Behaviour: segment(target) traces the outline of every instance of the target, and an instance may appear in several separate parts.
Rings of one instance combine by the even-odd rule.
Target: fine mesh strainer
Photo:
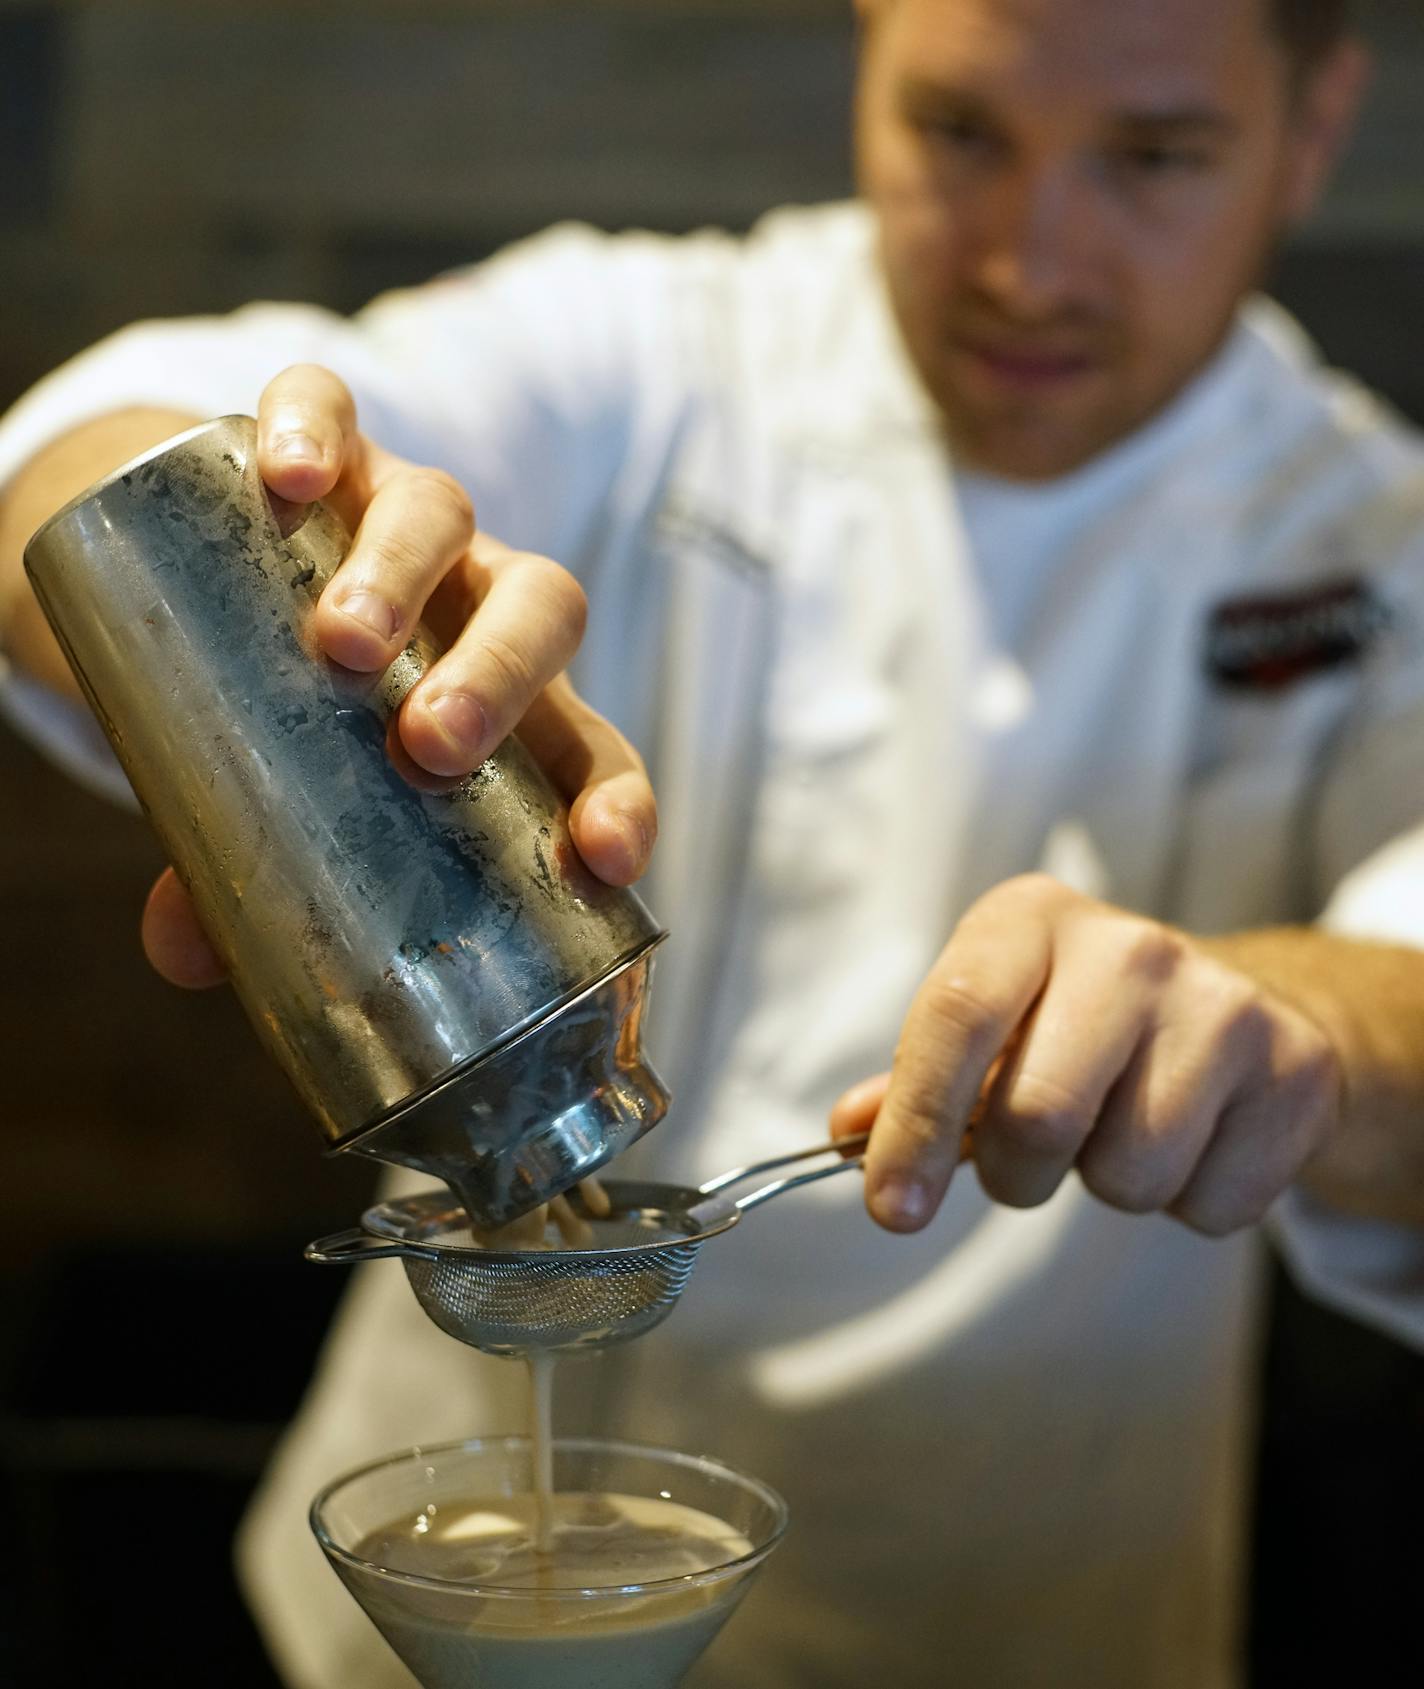
[[[866,1133],[732,1170],[698,1187],[611,1180],[601,1186],[610,1206],[606,1214],[593,1213],[576,1190],[567,1193],[571,1206],[595,1236],[594,1248],[566,1248],[550,1227],[549,1248],[492,1251],[473,1243],[465,1212],[445,1190],[375,1205],[363,1215],[360,1226],[308,1245],[305,1258],[325,1265],[400,1257],[417,1300],[436,1325],[454,1338],[492,1354],[514,1356],[530,1352],[596,1348],[640,1336],[664,1320],[686,1287],[702,1244],[735,1225],[742,1214],[784,1192],[863,1165],[861,1157],[843,1153],[864,1146]],[[771,1182],[734,1201],[721,1194],[742,1181],[804,1161],[831,1157],[828,1164]]]

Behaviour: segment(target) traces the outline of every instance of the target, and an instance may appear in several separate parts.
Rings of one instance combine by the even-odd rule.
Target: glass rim
[[[706,1586],[750,1569],[766,1558],[784,1535],[789,1523],[789,1505],[769,1484],[714,1457],[655,1446],[598,1438],[554,1438],[553,1454],[581,1451],[644,1458],[722,1477],[759,1498],[772,1512],[773,1524],[764,1541],[745,1554],[704,1571],[631,1583],[544,1589],[457,1581],[416,1573],[402,1572],[366,1559],[337,1543],[322,1518],[322,1509],[343,1488],[375,1472],[430,1457],[455,1453],[532,1447],[528,1435],[510,1434],[413,1446],[378,1457],[331,1479],[315,1496],[308,1511],[309,1525],[321,1548],[331,1559],[391,1582],[444,1593],[459,1592],[484,1599],[577,1601],[660,1593]]]

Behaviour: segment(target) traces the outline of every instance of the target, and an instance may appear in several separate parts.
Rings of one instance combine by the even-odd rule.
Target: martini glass
[[[708,1458],[608,1441],[556,1440],[553,1446],[554,1491],[611,1495],[695,1510],[724,1525],[725,1558],[697,1573],[591,1586],[501,1586],[422,1570],[421,1520],[477,1502],[496,1509],[501,1499],[527,1498],[531,1488],[531,1446],[528,1438],[507,1436],[403,1451],[338,1478],[319,1494],[311,1507],[311,1525],[332,1566],[381,1634],[426,1689],[673,1689],[712,1642],[785,1530],[788,1510],[779,1495],[759,1481]],[[371,1539],[403,1519],[414,1522],[396,1551],[369,1558]]]

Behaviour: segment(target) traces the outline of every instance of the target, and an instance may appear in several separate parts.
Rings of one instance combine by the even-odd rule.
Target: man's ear
[[[1352,37],[1339,42],[1304,78],[1293,96],[1292,133],[1284,183],[1284,216],[1289,223],[1299,223],[1312,212],[1353,132],[1356,118],[1373,70],[1373,57],[1362,41]]]

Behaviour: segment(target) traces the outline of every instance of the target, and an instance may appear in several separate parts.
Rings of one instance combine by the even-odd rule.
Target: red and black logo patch
[[[1209,618],[1205,638],[1206,670],[1223,687],[1275,692],[1313,674],[1360,661],[1389,622],[1389,610],[1364,582],[1357,578],[1329,583],[1296,593],[1242,597],[1216,605]]]

